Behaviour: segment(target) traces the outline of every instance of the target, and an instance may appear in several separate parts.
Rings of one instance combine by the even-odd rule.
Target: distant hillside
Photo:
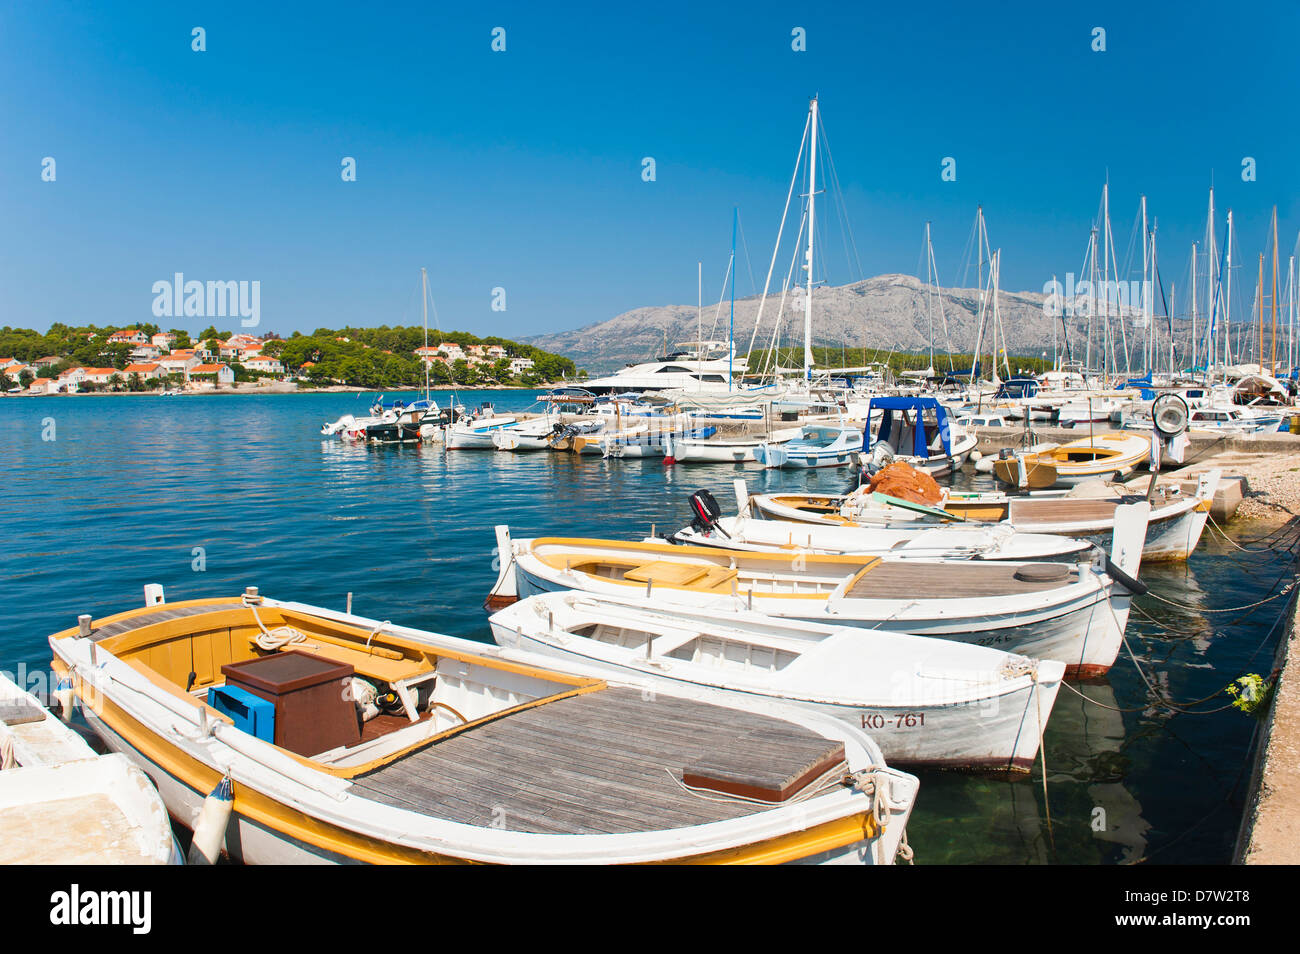
[[[929,348],[928,285],[911,276],[889,274],[838,287],[820,287],[814,290],[813,343],[830,347],[918,352]],[[577,330],[525,338],[526,343],[569,357],[594,374],[608,372],[629,363],[649,359],[661,353],[664,345],[697,339],[697,311],[694,305],[665,305],[639,308]],[[1060,322],[1044,313],[1042,292],[1000,292],[999,307],[1008,353],[1027,355],[1052,354],[1053,325],[1060,336]],[[934,320],[935,349],[968,352],[973,349],[978,326],[979,290],[944,288],[942,292],[948,331],[947,340],[937,313]],[[737,352],[748,352],[760,298],[737,299],[735,327]],[[779,334],[783,346],[803,342],[802,299],[789,298]],[[727,305],[714,329],[715,304],[704,308],[703,333],[706,339],[724,340],[727,333]],[[755,345],[760,351],[768,346],[779,299],[770,296]],[[1085,344],[1086,318],[1076,318],[1069,321],[1070,342],[1080,359]],[[1100,343],[1100,320],[1094,330],[1094,343]],[[989,332],[986,328],[983,350],[987,353]],[[1131,337],[1135,327],[1130,319],[1127,328]],[[1112,320],[1116,337],[1120,331]]]

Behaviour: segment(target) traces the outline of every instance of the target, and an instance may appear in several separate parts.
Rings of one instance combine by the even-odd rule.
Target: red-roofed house
[[[28,389],[29,393],[34,394],[45,394],[54,393],[57,388],[57,384],[52,378],[38,378],[33,380]]]
[[[190,369],[188,376],[191,381],[198,377],[211,378],[210,382],[203,380],[205,384],[228,385],[234,382],[234,372],[228,365],[220,364],[200,364]]]
[[[163,372],[160,364],[156,362],[146,362],[142,363],[133,363],[128,365],[122,372],[124,376],[139,375],[141,380],[145,381],[159,378]]]
[[[169,350],[176,340],[177,336],[170,332],[161,332],[152,336],[150,340],[152,344],[162,350]]]
[[[118,369],[109,367],[110,368],[87,368],[83,369],[85,373],[84,382],[100,385],[108,384],[114,376],[121,377],[121,373]]]
[[[62,359],[57,356],[48,356],[38,359],[33,362],[33,366],[39,368],[44,368],[51,367],[59,363]]]
[[[135,344],[137,345],[149,343],[149,338],[140,329],[131,328],[117,331],[110,334],[107,340],[109,344]]]

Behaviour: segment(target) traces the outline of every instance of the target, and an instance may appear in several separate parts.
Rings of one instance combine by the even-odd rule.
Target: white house
[[[284,368],[280,360],[274,357],[257,355],[245,358],[243,365],[250,370],[266,373],[279,374],[284,373]]]
[[[526,357],[517,357],[510,360],[510,370],[512,375],[519,375],[524,371],[532,368],[534,364],[534,360]]]
[[[159,364],[164,374],[178,373],[187,377],[190,370],[200,365],[200,361],[192,354],[173,354],[159,359]]]

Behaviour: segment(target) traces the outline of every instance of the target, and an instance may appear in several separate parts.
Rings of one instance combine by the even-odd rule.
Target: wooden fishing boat
[[[267,600],[251,588],[243,596],[147,605],[52,635],[55,670],[70,678],[90,724],[109,748],[125,753],[153,778],[174,817],[192,820],[213,788],[229,780],[228,813],[221,822],[226,852],[244,862],[443,862],[546,863],[894,861],[917,790],[915,778],[885,767],[880,750],[863,730],[795,708],[733,700],[727,707],[557,668],[539,657],[505,656],[495,647],[296,603]]]
[[[995,462],[994,473],[1001,482],[1012,485],[1040,487],[1055,486],[1068,487],[1091,479],[1119,480],[1129,475],[1148,459],[1150,452],[1150,440],[1144,436],[1128,433],[1109,433],[1070,442],[1046,450],[1012,456]]]
[[[1067,675],[1094,676],[1109,670],[1120,648],[1135,581],[1149,506],[1142,502],[1117,512],[1113,556],[1102,568],[1092,564],[898,560],[842,555],[724,551],[712,548],[580,538],[542,538],[512,541],[507,526],[497,526],[498,552],[503,555],[500,574],[489,599],[494,606],[541,593],[571,590],[614,596],[638,594],[697,609],[753,609],[774,616],[953,639],[1066,663]]]
[[[1006,523],[1019,531],[1070,537],[1111,548],[1118,507],[1147,499],[1141,494],[1118,493],[1104,498],[1075,498],[1060,490],[1012,496],[1004,493],[962,493],[946,490],[943,501],[934,508],[906,507],[905,502],[880,500],[870,493],[855,493],[841,496],[784,494],[749,495],[740,481],[737,491],[739,512],[766,519],[840,527],[940,525],[948,521]],[[1221,474],[1216,469],[1198,476],[1194,493],[1184,493],[1179,486],[1158,485],[1150,500],[1151,508],[1143,548],[1144,562],[1184,561],[1196,549],[1208,520]]]
[[[605,597],[569,592],[534,596],[491,616],[493,635],[500,646],[541,652],[569,663],[577,661],[624,678],[648,679],[659,692],[695,687],[713,691],[721,698],[754,697],[792,703],[869,729],[891,766],[1027,771],[1036,754],[1065,669],[1061,662],[1032,660],[993,649],[930,638],[778,619],[744,611],[702,612],[641,599]]]
[[[77,733],[4,675],[0,675],[0,864],[118,865],[183,864],[163,801],[147,776],[121,755],[99,755]]]
[[[853,428],[827,425],[805,425],[798,436],[784,442],[762,442],[754,450],[754,460],[767,468],[796,469],[842,466],[850,462],[850,456],[862,439],[862,431]]]
[[[1077,562],[1090,559],[1093,544],[1060,535],[1025,532],[1005,523],[989,524],[929,523],[918,521],[889,526],[839,526],[753,518],[744,506],[736,517],[722,517],[711,494],[702,490],[691,497],[692,508],[696,515],[691,524],[665,538],[673,544],[756,552],[794,552],[880,556],[895,559],[952,560],[1007,560],[1053,562]],[[738,495],[745,494],[744,481],[738,481]]]

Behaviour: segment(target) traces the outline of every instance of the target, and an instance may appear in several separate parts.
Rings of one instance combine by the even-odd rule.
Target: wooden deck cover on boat
[[[608,833],[649,831],[704,824],[765,810],[755,802],[729,799],[717,792],[693,793],[681,784],[685,770],[705,766],[712,772],[745,778],[759,786],[778,788],[842,751],[842,744],[783,720],[630,689],[609,689],[557,700],[472,728],[354,780],[355,793],[382,803],[461,823],[537,833]]]
[[[211,604],[186,607],[174,607],[161,603],[157,611],[133,616],[113,623],[100,626],[93,629],[90,638],[94,642],[153,624],[170,620],[242,608],[244,604],[237,599],[227,603]]]
[[[952,599],[1025,593],[1058,588],[1078,580],[1077,571],[1071,568],[1066,579],[1051,581],[1021,579],[1016,574],[1017,564],[998,561],[970,561],[939,563],[912,561],[882,561],[863,575],[846,593],[847,598],[872,599]]]
[[[1115,509],[1122,502],[1118,499],[1067,499],[1046,500],[1012,500],[1009,509],[1009,522],[1016,527],[1061,522],[1094,521],[1099,522],[1113,519]]]

